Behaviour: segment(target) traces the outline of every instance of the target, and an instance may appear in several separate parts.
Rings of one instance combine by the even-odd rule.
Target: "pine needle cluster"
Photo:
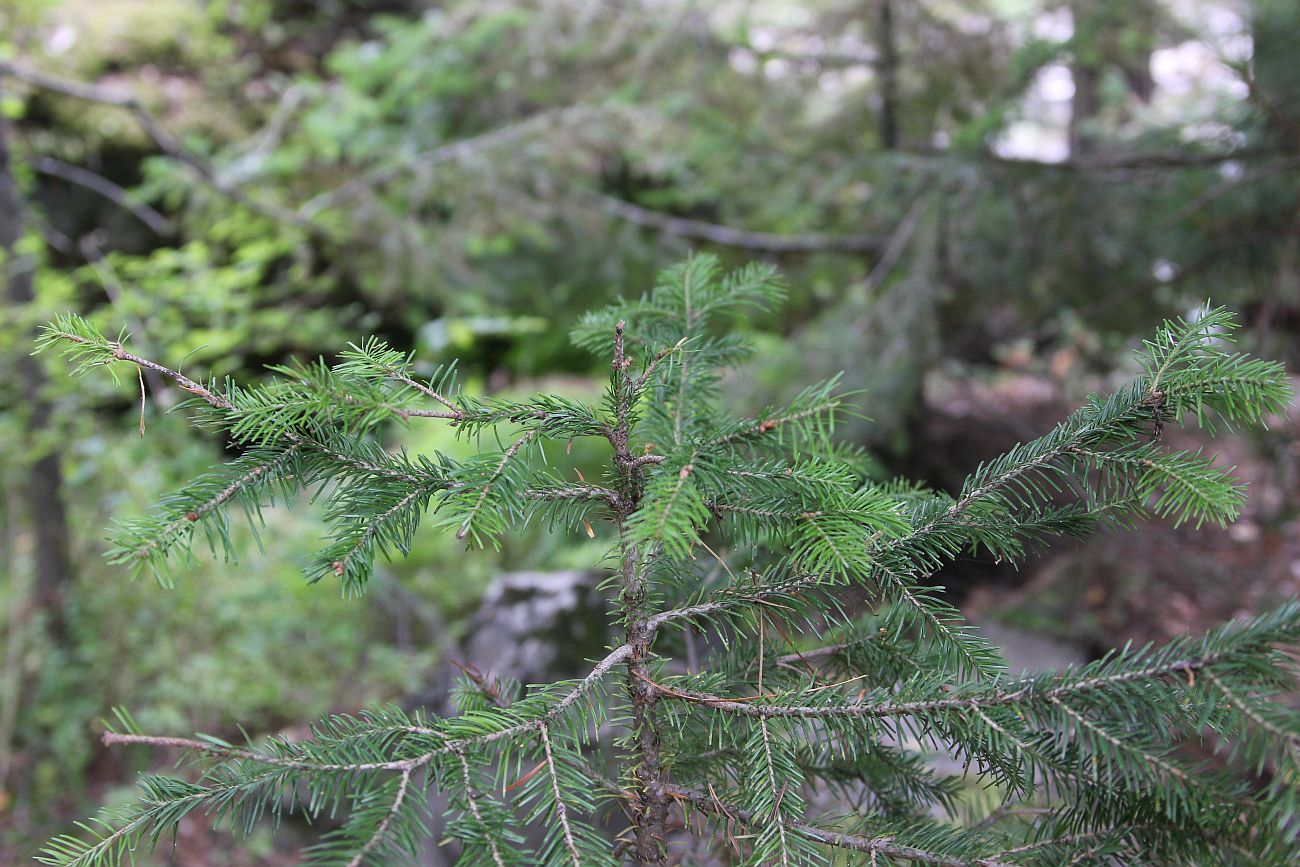
[[[418,377],[411,357],[374,340],[351,348],[335,363],[285,367],[265,386],[194,380],[142,357],[73,316],[48,326],[40,347],[60,346],[79,368],[148,366],[189,392],[196,423],[224,431],[243,454],[163,500],[152,515],[116,526],[110,558],[167,582],[198,539],[229,555],[235,513],[258,525],[260,508],[307,490],[327,510],[331,535],[308,568],[308,579],[337,581],[347,596],[363,592],[377,558],[404,555],[421,529],[440,529],[478,546],[537,523],[563,529],[609,527],[608,595],[619,641],[580,680],[538,685],[461,683],[458,716],[438,717],[386,708],[319,720],[308,739],[237,742],[142,735],[124,713],[105,741],[184,748],[197,765],[186,777],[142,776],[140,800],[48,843],[42,861],[67,867],[126,863],[193,813],[240,833],[290,811],[334,824],[304,856],[310,864],[406,864],[429,842],[429,792],[446,794],[445,834],[465,865],[663,864],[706,855],[746,864],[1097,865],[1300,864],[1297,830],[1300,718],[1283,701],[1296,685],[1293,653],[1300,638],[1300,603],[1163,646],[1127,647],[1081,667],[1030,675],[1007,672],[999,651],[946,600],[935,576],[960,555],[1022,561],[1032,546],[1157,516],[1194,524],[1231,522],[1243,507],[1243,487],[1209,455],[1165,448],[1166,427],[1191,422],[1209,431],[1261,423],[1291,399],[1282,367],[1231,350],[1232,315],[1218,308],[1163,325],[1140,352],[1141,375],[1112,394],[1096,396],[1046,434],[976,468],[956,495],[865,476],[860,455],[834,442],[835,419],[848,410],[836,381],[818,384],[753,418],[732,418],[718,408],[722,373],[750,350],[728,322],[782,299],[781,280],[764,265],[724,274],[714,259],[699,255],[664,273],[651,293],[581,319],[574,342],[611,362],[610,382],[597,406],[548,394],[521,401],[473,397],[459,390],[452,367]],[[467,460],[389,452],[380,444],[384,427],[425,419],[495,446]],[[573,483],[548,460],[576,437],[604,441],[609,457],[603,478]],[[940,772],[935,753],[956,758],[960,773]]]

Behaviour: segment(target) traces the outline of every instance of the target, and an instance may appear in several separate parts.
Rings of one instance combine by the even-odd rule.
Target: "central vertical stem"
[[[631,654],[628,662],[626,685],[632,709],[632,728],[636,754],[634,775],[638,785],[638,801],[631,806],[635,837],[635,861],[641,865],[661,865],[665,863],[667,821],[670,799],[666,791],[662,765],[660,736],[654,720],[654,707],[658,697],[651,686],[648,666],[655,631],[648,625],[645,587],[639,546],[628,541],[625,531],[626,522],[638,507],[641,495],[641,468],[635,463],[629,448],[629,416],[632,386],[627,373],[630,361],[625,357],[623,335],[625,323],[621,321],[616,325],[613,381],[616,392],[616,425],[610,436],[619,473],[619,498],[616,510],[621,550],[621,602]]]
[[[637,863],[644,865],[664,864],[669,797],[665,792],[660,737],[654,718],[654,708],[657,697],[650,683],[647,662],[651,654],[652,632],[647,628],[644,615],[644,593],[638,573],[637,548],[631,545],[624,553],[624,577],[625,581],[624,606],[628,615],[627,638],[632,650],[628,665],[626,686],[631,700],[633,733],[638,755],[635,774],[638,784],[640,800],[634,812]]]

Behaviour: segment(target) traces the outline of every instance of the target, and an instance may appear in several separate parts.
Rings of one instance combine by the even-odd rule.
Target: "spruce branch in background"
[[[1126,648],[1082,667],[1025,676],[1006,672],[999,653],[944,600],[934,578],[953,558],[974,552],[1019,561],[1030,546],[1154,515],[1196,524],[1234,520],[1243,502],[1242,486],[1204,454],[1167,450],[1161,439],[1166,426],[1192,420],[1204,428],[1260,424],[1290,400],[1282,366],[1231,352],[1232,315],[1207,308],[1192,322],[1167,322],[1141,352],[1142,375],[1110,396],[1096,396],[1045,435],[977,468],[955,497],[905,482],[873,483],[832,436],[845,406],[832,381],[750,419],[727,418],[717,406],[720,371],[747,353],[726,319],[782,298],[776,273],[756,265],[728,275],[702,255],[665,272],[651,294],[583,318],[574,341],[611,360],[610,384],[599,407],[547,394],[518,402],[461,393],[451,367],[421,379],[408,356],[370,340],[335,363],[282,368],[266,386],[199,381],[136,355],[73,316],[48,326],[40,348],[60,347],[79,367],[144,365],[190,392],[197,423],[224,431],[245,453],[164,500],[155,514],[116,527],[110,557],[165,579],[201,529],[212,547],[231,556],[230,513],[237,504],[255,526],[261,508],[305,489],[324,502],[333,533],[307,577],[338,580],[347,595],[363,592],[376,556],[405,553],[425,520],[479,546],[537,522],[567,528],[613,525],[613,615],[626,635],[582,679],[519,690],[468,675],[457,691],[461,715],[443,718],[384,709],[319,721],[309,739],[236,743],[143,735],[126,716],[104,741],[186,749],[203,764],[197,780],[145,775],[139,802],[49,843],[42,860],[57,865],[119,865],[195,813],[240,832],[285,809],[349,818],[304,855],[316,864],[390,864],[413,858],[427,837],[426,792],[436,787],[449,797],[447,832],[468,864],[664,864],[689,836],[743,863],[983,865],[1296,864],[1300,720],[1281,700],[1296,685],[1293,652],[1300,641],[1300,603],[1160,647]],[[387,423],[446,422],[466,437],[493,431],[501,447],[466,460],[385,452],[376,437]],[[608,469],[598,482],[569,483],[548,466],[544,443],[584,437],[608,442]],[[680,651],[686,628],[713,635],[714,653],[688,668]],[[932,750],[954,755],[966,768],[962,779],[943,775],[925,758]],[[807,795],[816,787],[840,794],[841,811],[814,810]],[[595,746],[614,732],[612,765],[594,768]],[[993,809],[962,795],[971,783],[992,794]],[[864,611],[845,608],[846,587],[870,600]],[[1212,763],[1183,747],[1203,743],[1219,753]]]

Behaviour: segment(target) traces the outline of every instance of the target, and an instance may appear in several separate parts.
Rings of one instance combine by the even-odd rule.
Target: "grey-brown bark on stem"
[[[641,865],[661,865],[665,863],[667,819],[671,798],[666,789],[667,782],[662,761],[660,736],[655,723],[654,710],[659,697],[649,682],[648,660],[651,656],[655,630],[646,607],[642,554],[638,546],[627,541],[623,530],[628,519],[638,506],[641,495],[643,466],[632,457],[629,447],[629,418],[631,395],[634,385],[628,374],[629,360],[625,355],[623,334],[625,323],[621,321],[616,325],[613,379],[617,393],[617,422],[609,437],[619,472],[620,486],[615,507],[621,542],[621,603],[627,631],[627,643],[631,650],[628,660],[626,686],[632,708],[633,740],[636,752],[634,776],[637,782],[637,798],[630,813],[635,833],[635,862]]]

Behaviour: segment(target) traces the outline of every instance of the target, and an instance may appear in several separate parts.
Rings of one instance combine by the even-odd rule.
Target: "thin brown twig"
[[[111,342],[110,346],[114,359],[126,361],[157,373],[176,382],[182,389],[199,397],[213,407],[232,412],[238,412],[238,408],[224,397],[213,392],[209,389],[179,372],[170,369],[145,358],[133,354],[127,351],[121,342]],[[86,344],[92,341],[71,333],[59,333],[59,337],[74,343]]]
[[[142,440],[145,436],[146,389],[143,373],[143,368],[137,367],[136,369],[139,387],[140,401],[138,435]]]
[[[494,705],[502,708],[506,707],[500,688],[489,677],[478,670],[475,666],[463,663],[455,659],[450,659],[451,664],[467,676],[485,697]]]

